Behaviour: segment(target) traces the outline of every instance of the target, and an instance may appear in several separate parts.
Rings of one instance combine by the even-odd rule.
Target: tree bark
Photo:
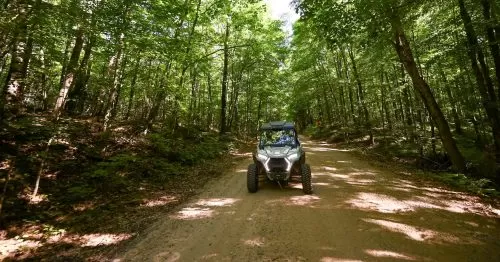
[[[357,67],[352,49],[350,46],[348,49],[350,59],[352,64],[354,77],[355,77],[358,89],[358,94],[360,102],[362,108],[365,121],[365,128],[368,130],[370,138],[370,144],[374,144],[374,140],[371,123],[370,117],[364,96],[364,92],[362,83],[357,70]]]
[[[486,65],[483,53],[479,45],[478,41],[472,22],[471,18],[465,6],[464,0],[458,0],[460,9],[460,13],[464,26],[466,32],[468,47],[467,53],[471,61],[471,65],[477,82],[477,87],[482,99],[482,103],[489,119],[489,123],[492,129],[492,131],[495,147],[496,162],[500,164],[500,120],[498,106],[497,97],[493,88],[491,79],[489,75],[489,71]]]
[[[228,43],[230,34],[229,21],[226,24],[224,42],[224,55],[223,70],[222,74],[223,76],[222,80],[221,101],[220,124],[220,134],[224,134],[226,131],[226,117],[227,101],[228,79],[228,72],[229,54]]]
[[[442,143],[449,156],[454,168],[460,172],[466,172],[466,165],[465,160],[458,148],[455,140],[452,135],[448,124],[427,83],[420,74],[413,56],[411,48],[404,31],[402,23],[398,13],[392,13],[391,21],[391,25],[394,36],[394,46],[399,58],[413,81],[413,86],[420,95],[422,100],[424,103],[439,131]]]
[[[84,50],[84,55],[77,71],[76,72],[76,78],[73,85],[70,89],[68,94],[67,111],[71,114],[75,115],[82,112],[83,106],[84,101],[83,101],[84,90],[90,76],[88,70],[88,68],[93,48],[95,41],[94,37],[90,37],[92,38],[86,43]]]
[[[496,34],[500,32],[496,32],[494,28],[494,22],[491,16],[491,6],[489,0],[481,0],[481,4],[483,8],[483,15],[486,21],[486,28],[488,43],[493,60],[495,67],[495,69],[497,84],[500,88],[500,49],[497,38]],[[500,92],[499,94],[498,93],[500,99]]]
[[[130,114],[132,107],[133,103],[133,99],[135,95],[137,79],[138,75],[139,67],[141,59],[139,53],[139,56],[136,61],[136,63],[134,67],[134,74],[131,83],[130,89],[127,106],[127,110],[125,116],[125,120],[128,120],[130,116]]]
[[[28,28],[27,19],[28,7],[26,3],[19,3],[17,17],[15,21],[15,28],[13,28],[14,34],[14,42],[11,49],[11,64],[3,88],[3,93],[0,99],[0,120],[17,115],[22,109],[22,105],[24,98],[24,92],[26,72],[31,51],[32,43],[30,47],[28,39]]]
[[[112,81],[112,87],[109,95],[105,112],[104,125],[104,131],[106,131],[109,126],[111,121],[114,119],[117,106],[118,102],[119,92],[121,89],[121,83],[123,68],[122,62],[123,62],[124,35],[122,33],[118,40],[118,44],[117,48],[116,53],[113,59],[113,63],[109,64],[111,65],[109,76]]]
[[[61,88],[55,105],[53,114],[55,119],[58,119],[60,115],[63,110],[66,103],[67,97],[75,77],[76,69],[80,56],[83,46],[84,40],[83,33],[83,28],[80,26],[76,33],[75,44],[71,56],[70,60],[66,69],[65,77],[64,78],[63,85]]]

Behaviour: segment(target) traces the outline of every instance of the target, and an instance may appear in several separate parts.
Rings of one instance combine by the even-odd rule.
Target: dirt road
[[[305,146],[312,169],[315,195],[303,195],[300,183],[296,183],[283,190],[276,184],[261,184],[261,189],[255,194],[248,193],[246,187],[246,167],[252,160],[245,161],[219,180],[209,184],[199,197],[156,224],[145,234],[137,237],[131,248],[118,259],[124,261],[439,261],[500,261],[500,210],[480,202],[477,198],[461,193],[438,188],[412,181],[410,177],[374,167],[364,161],[354,158],[351,154],[331,148],[324,144],[308,142]]]

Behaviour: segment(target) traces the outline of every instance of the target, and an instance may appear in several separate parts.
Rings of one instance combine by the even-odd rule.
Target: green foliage
[[[208,136],[198,140],[191,141],[187,140],[166,138],[158,134],[148,135],[149,145],[152,151],[156,154],[164,157],[170,161],[185,165],[193,165],[201,163],[206,160],[211,160],[218,157],[228,149],[225,143],[219,141],[218,136]]]

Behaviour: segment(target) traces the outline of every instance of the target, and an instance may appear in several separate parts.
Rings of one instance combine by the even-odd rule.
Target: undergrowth
[[[141,230],[152,222],[160,209],[169,210],[191,196],[208,181],[217,177],[231,164],[227,155],[239,145],[236,139],[226,137],[222,138],[216,133],[204,132],[194,129],[180,128],[174,132],[160,129],[147,135],[143,135],[135,129],[138,123],[122,123],[105,132],[91,119],[62,119],[56,124],[41,116],[28,116],[0,129],[0,172],[2,185],[7,184],[0,220],[0,235],[8,238],[22,235],[31,230],[40,231],[49,226],[68,233],[124,232],[136,232]],[[74,251],[67,254],[70,259],[85,257],[80,247],[57,243],[44,249],[42,253],[28,255],[32,257],[50,257],[61,249]],[[147,201],[166,196],[177,200],[157,207],[145,208]],[[37,201],[31,201],[37,174],[41,174],[39,190]],[[35,239],[45,242],[43,234]],[[4,180],[9,174],[9,181]]]

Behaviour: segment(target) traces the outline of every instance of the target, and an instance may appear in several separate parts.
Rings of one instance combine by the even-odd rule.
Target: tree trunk
[[[68,94],[67,111],[75,116],[77,113],[81,113],[83,106],[84,101],[83,101],[84,90],[89,77],[88,67],[92,52],[92,49],[94,45],[95,40],[93,36],[86,44],[84,50],[84,55],[77,71],[76,72],[76,78],[74,82],[74,87],[70,87],[69,93]]]
[[[221,101],[220,124],[220,134],[224,134],[226,131],[226,117],[227,101],[228,79],[228,70],[229,54],[229,50],[228,43],[230,34],[229,23],[230,22],[226,22],[225,34],[224,41],[224,56],[223,69],[222,76],[223,74],[222,82]]]
[[[119,92],[121,89],[121,84],[123,68],[122,61],[123,63],[123,56],[124,36],[122,33],[119,38],[116,54],[115,54],[113,63],[110,63],[111,67],[109,71],[109,76],[112,81],[112,88],[109,95],[107,105],[105,112],[104,125],[104,131],[106,131],[110,124],[110,123],[114,118],[116,114],[116,110],[118,102]]]
[[[213,119],[213,109],[212,111],[213,106],[212,87],[210,73],[211,72],[207,73],[207,79],[208,97],[208,102],[209,106],[207,118],[207,129],[211,131]]]
[[[478,41],[472,22],[471,18],[465,7],[465,4],[463,0],[458,0],[460,10],[460,14],[463,21],[466,33],[468,46],[468,55],[471,61],[471,65],[477,81],[477,87],[481,96],[482,102],[489,119],[490,125],[492,128],[493,137],[495,146],[496,162],[500,164],[500,122],[497,98],[490,79],[489,72],[485,62],[484,56],[480,47]],[[478,65],[478,61],[481,66],[481,69]]]
[[[135,95],[137,79],[138,75],[139,67],[141,59],[139,53],[139,56],[136,61],[136,63],[134,67],[133,77],[131,83],[130,89],[127,106],[127,110],[125,116],[125,120],[128,120],[130,116],[130,114],[132,107],[133,103],[133,99]]]
[[[421,97],[434,122],[438,128],[443,145],[450,158],[454,168],[460,172],[466,171],[466,165],[465,160],[458,148],[455,140],[452,135],[448,124],[427,83],[420,74],[404,31],[399,14],[393,13],[391,19],[391,24],[394,35],[394,46],[399,58],[404,65],[406,70],[412,79],[414,88],[417,90]]]
[[[348,50],[353,69],[353,73],[357,84],[360,103],[363,111],[365,122],[365,128],[368,130],[370,138],[370,144],[374,144],[374,140],[371,123],[370,117],[364,96],[364,92],[362,83],[357,70],[357,67],[352,49],[349,46]]]
[[[28,33],[27,16],[28,8],[27,4],[20,3],[18,7],[18,12],[15,24],[14,33],[14,42],[11,51],[11,64],[3,88],[3,93],[0,99],[0,121],[4,118],[9,118],[18,114],[22,109],[22,105],[24,97],[25,78],[27,74],[27,68],[32,46],[27,39]]]
[[[462,134],[462,130],[460,118],[458,113],[457,104],[457,103],[452,93],[451,87],[443,70],[441,68],[441,74],[445,87],[446,93],[448,97],[448,102],[449,100],[452,110],[452,114],[454,121],[455,128],[455,132],[458,134]]]
[[[488,43],[495,67],[495,71],[497,80],[497,86],[500,86],[500,49],[497,38],[496,33],[500,33],[500,32],[495,32],[494,26],[494,22],[491,16],[491,6],[489,0],[481,0],[481,4],[483,8],[483,15],[486,21],[486,28]],[[499,95],[500,98],[500,92]]]
[[[63,85],[61,88],[55,105],[53,114],[55,119],[58,119],[66,103],[66,100],[74,79],[76,71],[76,67],[78,63],[83,46],[84,41],[83,34],[83,28],[80,26],[76,33],[75,45],[74,46],[70,60],[66,69],[65,77],[64,78]]]

